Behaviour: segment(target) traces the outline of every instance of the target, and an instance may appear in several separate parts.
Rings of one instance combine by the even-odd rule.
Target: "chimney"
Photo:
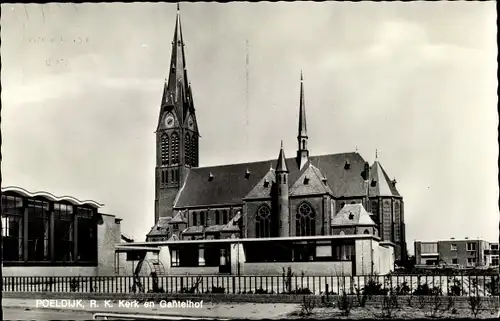
[[[214,178],[214,176],[210,171],[209,176],[209,181],[212,181]]]
[[[251,173],[250,172],[247,168],[245,175],[245,178],[248,179],[249,178]]]
[[[347,161],[346,159],[344,167],[345,171],[346,170],[350,169],[350,165],[351,165],[348,159]]]

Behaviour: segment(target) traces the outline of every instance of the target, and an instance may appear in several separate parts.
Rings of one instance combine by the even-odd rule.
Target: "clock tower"
[[[178,4],[175,29],[173,39],[169,75],[165,80],[156,134],[155,196],[155,224],[160,217],[173,217],[173,207],[178,192],[188,174],[189,168],[198,166],[198,147],[199,135],[194,106],[191,85],[187,77],[187,72],[179,9]]]

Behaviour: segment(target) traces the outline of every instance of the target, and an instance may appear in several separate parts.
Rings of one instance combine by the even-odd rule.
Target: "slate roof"
[[[297,195],[320,194],[328,194],[333,195],[332,191],[328,185],[328,180],[324,181],[325,177],[320,171],[320,170],[310,163],[305,167],[305,169],[300,176],[291,187],[290,192],[291,196]]]
[[[362,204],[358,203],[359,204],[346,204],[332,220],[331,225],[334,226],[357,225],[376,225],[371,218],[369,213],[365,209]]]
[[[174,224],[187,223],[187,219],[185,217],[184,212],[179,212],[167,223],[170,224]]]
[[[269,171],[271,167],[276,168],[277,159],[258,162],[234,164],[218,166],[191,168],[185,182],[178,196],[175,205],[176,209],[190,206],[206,206],[216,204],[240,204],[244,198]],[[367,194],[362,175],[364,169],[365,160],[357,153],[343,153],[309,157],[309,162],[317,168],[326,176],[328,184],[335,197],[362,196]],[[289,174],[290,183],[295,182],[302,172],[307,169],[307,165],[300,171],[295,157],[286,159],[286,163]],[[348,159],[350,167],[346,170],[345,163]],[[213,176],[213,180],[209,180],[210,172]],[[245,175],[248,169],[251,175]]]
[[[169,221],[173,218],[169,217],[160,217],[155,225],[147,235],[148,236],[162,236],[166,234],[168,230],[168,225]]]
[[[270,169],[268,173],[261,179],[245,197],[246,199],[257,198],[270,198],[274,183],[276,181],[276,177],[274,169]],[[267,180],[267,185],[265,184],[266,182]]]
[[[202,234],[204,230],[204,227],[202,226],[191,226],[182,231],[181,235],[196,234]]]
[[[387,174],[380,163],[381,162],[375,161],[370,170],[369,195],[370,196],[400,196],[400,195],[392,181]]]
[[[205,233],[217,233],[221,231],[225,225],[213,225],[206,227],[204,230]]]

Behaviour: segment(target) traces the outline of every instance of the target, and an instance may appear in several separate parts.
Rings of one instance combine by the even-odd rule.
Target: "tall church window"
[[[270,237],[271,235],[271,212],[270,208],[266,205],[262,205],[258,210],[255,219],[255,225],[256,237],[259,238],[263,238]]]
[[[193,221],[193,226],[197,226],[198,225],[197,218],[197,213],[195,212],[194,211],[192,215]]]
[[[97,231],[96,214],[94,209],[83,207],[78,207],[76,211],[77,228],[76,229],[78,247],[77,252],[77,260],[84,262],[95,262],[97,259]]]
[[[201,226],[205,226],[205,212],[203,211],[201,212],[200,213],[200,224]]]
[[[161,164],[164,165],[168,165],[169,159],[169,138],[167,134],[163,134],[161,140]]]
[[[191,165],[192,164],[191,159],[191,139],[189,133],[186,133],[185,138],[185,162],[187,165]]]
[[[228,215],[227,210],[223,210],[223,219],[222,217],[223,224],[227,224],[228,222]]]
[[[193,134],[192,139],[191,148],[192,154],[191,158],[193,163],[193,166],[197,166],[198,162],[198,139],[195,134],[194,136]]]
[[[179,137],[177,133],[175,132],[174,132],[171,137],[172,143],[172,149],[171,153],[172,157],[172,163],[174,164],[178,164],[179,162]]]
[[[379,220],[379,212],[378,203],[376,201],[372,201],[371,204],[371,211],[375,220]]]
[[[217,209],[215,212],[215,224],[218,225],[220,224],[220,213]]]
[[[400,204],[397,200],[395,203],[394,216],[394,238],[395,242],[399,242],[401,237],[401,222],[400,217],[401,219],[400,212]]]
[[[315,236],[315,214],[313,209],[308,203],[304,202],[299,205],[297,210],[296,219],[296,236]]]

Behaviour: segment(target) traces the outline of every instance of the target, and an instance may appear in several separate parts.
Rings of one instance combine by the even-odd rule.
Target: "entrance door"
[[[231,272],[231,266],[230,253],[228,249],[227,248],[224,248],[220,249],[220,258],[219,269],[219,273],[224,274],[230,274]]]

